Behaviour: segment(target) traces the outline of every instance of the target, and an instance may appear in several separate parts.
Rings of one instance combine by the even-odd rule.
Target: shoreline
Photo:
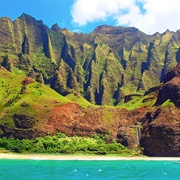
[[[180,157],[151,157],[143,156],[127,157],[123,157],[116,155],[95,155],[77,154],[78,155],[71,154],[73,155],[65,154],[27,154],[8,153],[0,153],[0,160],[5,159],[30,160],[128,160],[136,160],[155,161],[180,161]]]

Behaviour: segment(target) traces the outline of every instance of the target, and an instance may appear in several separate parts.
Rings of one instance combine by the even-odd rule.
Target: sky
[[[44,24],[45,24],[49,27],[58,22],[59,27],[69,29],[70,31],[88,33],[92,32],[98,25],[125,26],[135,27],[147,34],[153,34],[157,32],[163,33],[168,29],[174,31],[180,29],[180,0],[0,0],[0,17],[8,17],[14,20],[18,17],[23,13],[29,14],[38,20],[42,20]]]

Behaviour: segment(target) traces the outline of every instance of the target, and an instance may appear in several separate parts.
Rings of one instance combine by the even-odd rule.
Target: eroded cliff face
[[[42,114],[38,116],[34,116],[22,114],[14,114],[13,119],[15,126],[10,128],[7,124],[0,125],[1,130],[0,135],[2,137],[12,137],[21,139],[25,138],[32,139],[40,136],[44,136],[48,134],[53,135],[59,132],[63,133],[69,136],[77,135],[78,136],[86,136],[91,137],[96,134],[103,138],[107,136],[107,141],[111,141],[114,140],[132,149],[134,148],[137,143],[135,128],[137,123],[139,112],[135,111],[131,112],[125,109],[114,108],[100,107],[88,107],[88,109],[85,109],[75,103],[69,103],[58,106],[54,106],[46,115]]]
[[[164,84],[160,89],[158,97],[156,103],[157,104],[161,105],[162,104],[166,101],[169,100],[174,103],[177,107],[180,107],[180,64],[179,64],[173,68],[169,70],[165,76],[164,80]]]
[[[167,107],[161,108],[157,108],[152,112],[148,112],[142,120],[143,120],[143,126],[141,139],[140,143],[141,145],[144,149],[144,153],[145,155],[154,156],[176,156],[176,157],[180,156],[180,150],[179,152],[180,147],[180,143],[179,139],[180,135],[180,118],[179,113],[180,115],[180,110],[173,107]]]
[[[146,155],[157,156],[180,156],[180,108],[179,110],[180,104],[180,73],[179,69],[180,69],[179,63],[177,66],[169,70],[166,75],[164,79],[164,83],[159,89],[157,96],[156,103],[155,103],[157,107],[153,110],[147,112],[141,120],[143,126],[141,140],[141,146],[144,147],[144,152]]]
[[[53,108],[52,115],[47,122],[46,127],[50,129],[53,134],[57,131],[63,132],[71,136],[73,135],[84,136],[92,136],[97,134],[102,137],[109,135],[109,141],[113,139],[131,148],[133,148],[136,143],[135,125],[137,122],[137,118],[138,112],[129,112],[128,110],[124,109],[101,107],[100,108],[94,107],[90,107],[87,109],[80,108],[77,104],[71,103],[73,104],[68,104]],[[119,135],[123,136],[126,135],[126,139],[121,139]]]
[[[13,22],[8,18],[0,18],[0,24],[1,28],[0,35],[0,63],[9,70],[13,71],[22,70],[29,76],[35,78],[40,75],[45,83],[49,85],[58,92],[62,94],[79,93],[89,101],[94,104],[105,105],[112,105],[117,104],[122,100],[124,96],[138,90],[146,90],[151,87],[157,85],[161,81],[168,70],[176,65],[180,60],[180,52],[179,48],[180,44],[180,31],[174,32],[167,31],[162,34],[157,33],[151,36],[147,35],[135,28],[127,27],[121,27],[99,26],[91,34],[79,34],[70,32],[66,29],[62,29],[56,24],[49,28],[44,25],[42,21],[38,21],[29,15],[24,14]],[[2,63],[8,60],[8,63]]]
[[[89,35],[73,33],[65,29],[60,29],[57,24],[50,29],[44,25],[42,21],[38,21],[28,15],[24,14],[13,22],[8,18],[0,18],[0,54],[1,72],[0,86],[2,91],[0,98],[0,137],[28,138],[32,139],[39,136],[45,136],[48,132],[52,135],[57,132],[61,132],[68,135],[89,136],[96,134],[107,137],[107,141],[115,140],[130,148],[135,148],[138,144],[144,148],[145,155],[160,156],[180,156],[180,144],[179,140],[180,124],[179,114],[180,98],[180,86],[179,65],[175,68],[169,71],[168,70],[180,62],[180,31],[174,32],[167,31],[161,35],[157,33],[151,36],[146,35],[135,28],[129,28],[102,26],[98,27]],[[67,98],[63,98],[60,94],[64,96],[72,95],[76,98],[83,97],[93,104],[86,103],[85,107],[77,103],[71,101]],[[125,107],[132,106],[133,111],[118,107],[100,106],[95,106],[91,104],[108,105],[118,105],[121,102],[125,102]],[[147,90],[145,94],[137,94],[139,90]],[[149,88],[159,84],[160,81],[164,84],[148,89]],[[50,85],[51,89],[43,85],[44,83]],[[58,96],[52,89],[58,92]]]

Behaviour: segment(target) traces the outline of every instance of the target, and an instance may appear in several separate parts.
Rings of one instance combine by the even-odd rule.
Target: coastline
[[[27,154],[26,154],[8,153],[0,153],[0,160],[5,159],[11,159],[28,160],[128,160],[141,160],[150,161],[150,160],[157,161],[180,161],[180,157],[151,157],[143,156],[127,157],[123,157],[116,155],[92,155],[80,154],[76,155],[72,154],[73,155],[65,154]]]

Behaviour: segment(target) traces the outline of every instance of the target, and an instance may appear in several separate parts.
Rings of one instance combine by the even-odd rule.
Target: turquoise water
[[[180,164],[176,164],[172,161],[104,161],[106,160],[98,161],[95,160],[91,161],[86,161],[74,160],[70,161],[40,160],[0,160],[0,180],[61,180],[89,180],[116,180],[120,179],[137,180],[150,180],[148,179],[155,180],[161,179],[164,180],[176,180],[180,179]]]

